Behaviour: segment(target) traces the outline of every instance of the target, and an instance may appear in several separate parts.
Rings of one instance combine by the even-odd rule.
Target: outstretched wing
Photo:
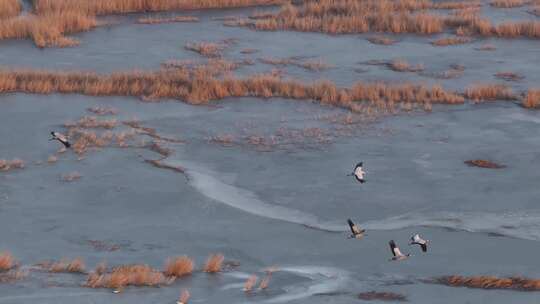
[[[356,164],[355,169],[360,168],[358,167],[363,167],[363,162],[360,162]]]
[[[422,244],[420,245],[423,252],[427,252],[427,243]]]
[[[389,243],[390,248],[393,255],[394,256],[396,256],[396,254],[395,250],[397,247],[394,241],[395,240],[391,240]]]
[[[351,231],[353,235],[359,234],[363,232],[363,230],[361,230],[353,223],[351,219],[348,219],[347,221],[350,227]]]

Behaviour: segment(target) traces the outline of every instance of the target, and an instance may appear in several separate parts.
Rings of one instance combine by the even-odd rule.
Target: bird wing
[[[399,257],[404,256],[404,255],[397,246],[396,246],[393,251],[394,251],[394,255]]]
[[[420,245],[423,252],[427,252],[427,243],[424,243]]]
[[[364,231],[362,231],[353,223],[351,219],[348,219],[348,223],[350,227],[352,234],[354,234],[354,235],[362,233]]]
[[[396,249],[397,248],[395,243],[392,239],[389,243],[390,248],[393,255],[396,256],[395,248]]]
[[[360,166],[360,169],[363,165],[363,162],[360,162],[356,164],[355,169],[359,168]]]
[[[418,234],[416,234],[412,237],[412,241],[416,243],[418,243],[420,240],[420,238]]]

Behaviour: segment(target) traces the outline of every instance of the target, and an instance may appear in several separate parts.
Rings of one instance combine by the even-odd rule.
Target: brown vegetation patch
[[[286,80],[274,75],[254,75],[244,78],[237,78],[233,76],[226,76],[222,79],[217,79],[207,74],[193,73],[185,68],[153,72],[137,72],[115,73],[107,75],[73,72],[13,71],[0,71],[0,92],[48,93],[76,93],[93,96],[151,96],[156,99],[169,98],[184,100],[193,104],[206,104],[211,100],[219,100],[228,97],[253,97],[266,98],[277,97],[317,101],[322,104],[337,106],[354,111],[362,111],[362,103],[367,101],[375,103],[382,108],[392,108],[397,103],[424,105],[434,103],[454,104],[463,103],[464,98],[455,93],[446,91],[440,86],[427,86],[411,84],[357,83],[350,88],[341,88],[329,81],[320,81],[309,84],[294,80]],[[78,153],[83,153],[87,148],[105,146],[111,134],[106,138],[95,133],[71,127],[68,134],[69,139],[74,139],[73,148]]]
[[[524,106],[523,107],[531,109],[536,109],[540,108],[540,90],[534,89],[529,89],[526,94],[522,104]]]
[[[505,85],[493,84],[481,84],[479,85],[474,85],[466,89],[464,96],[467,98],[477,102],[482,101],[510,100],[515,100],[516,98],[510,87]]]
[[[81,179],[82,177],[82,175],[78,172],[73,172],[69,173],[61,175],[61,180],[64,182],[73,182]]]
[[[93,15],[121,14],[139,12],[152,12],[163,11],[204,9],[217,8],[227,8],[257,6],[282,4],[283,0],[211,0],[207,1],[195,0],[148,0],[144,1],[138,0],[36,0],[34,4],[35,9],[38,13],[51,12],[78,11]]]
[[[508,81],[519,81],[524,79],[525,77],[522,75],[512,72],[499,72],[494,75],[497,78],[502,79]]]
[[[383,45],[391,45],[397,42],[396,41],[396,40],[383,36],[375,36],[367,38],[368,41],[374,44]]]
[[[303,61],[300,60],[300,57],[291,57],[287,58],[259,58],[260,62],[271,65],[286,66],[290,65],[300,67],[312,71],[319,71],[327,69],[331,67],[330,65],[325,63],[322,59],[314,59]]]
[[[66,259],[62,259],[59,261],[54,262],[54,261],[40,263],[39,266],[49,272],[58,273],[85,273],[85,264],[82,258],[76,258],[72,260]]]
[[[164,275],[171,277],[181,277],[191,275],[193,271],[194,267],[194,263],[192,259],[186,256],[179,256],[181,257],[169,258],[167,261],[165,266]]]
[[[245,48],[240,51],[240,53],[245,54],[251,54],[259,52],[259,50],[252,48]]]
[[[510,38],[521,37],[540,38],[540,22],[531,21],[517,22],[507,22],[496,25],[474,13],[481,3],[477,1],[471,2],[436,2],[421,0],[402,1],[374,0],[359,1],[351,0],[336,1],[330,0],[300,2],[296,5],[290,4],[284,4],[279,12],[267,15],[263,18],[247,19],[239,19],[226,23],[232,26],[245,26],[257,30],[275,31],[280,30],[292,30],[308,32],[320,32],[332,34],[363,33],[370,32],[433,34],[460,28],[458,32],[462,34],[472,34],[480,36],[493,36]],[[460,8],[459,13],[448,16],[423,12],[428,9],[448,9],[451,8]]]
[[[368,291],[370,292],[365,292],[358,294],[358,298],[365,301],[402,301],[400,302],[407,301],[407,297],[401,294],[390,292],[386,292]]]
[[[248,277],[244,284],[243,291],[246,292],[250,292],[256,284],[258,279],[259,278],[255,275],[252,275]]]
[[[50,13],[39,15],[28,14],[23,16],[0,20],[0,40],[5,39],[32,39],[37,47],[41,48],[48,47],[66,47],[78,45],[78,40],[64,36],[71,34],[90,30],[98,25],[97,20],[93,17],[81,14],[77,12],[66,12],[61,14],[57,13]]]
[[[519,7],[523,6],[527,4],[527,1],[523,0],[491,0],[489,4],[494,7],[501,8],[510,8]]]
[[[172,17],[149,17],[139,18],[136,23],[143,24],[162,24],[166,23],[187,22],[198,22],[200,18],[193,16],[176,16]]]
[[[203,271],[209,273],[216,273],[221,271],[222,269],[222,264],[224,260],[224,256],[221,254],[213,254],[208,257],[208,258],[204,266]]]
[[[223,50],[224,50],[231,45],[236,43],[236,39],[226,39],[217,43],[211,42],[196,42],[188,43],[185,47],[185,49],[196,52],[205,57],[220,57]]]
[[[492,161],[479,159],[475,159],[477,160],[468,160],[464,162],[466,164],[473,167],[487,168],[492,169],[498,169],[505,168],[506,166],[499,164],[496,163]]]
[[[89,274],[85,286],[91,288],[108,288],[121,289],[126,286],[161,286],[170,283],[163,274],[147,265],[134,264],[132,265],[124,265],[115,267],[108,273],[100,274],[95,271]]]
[[[472,39],[467,37],[450,37],[448,38],[444,38],[436,40],[431,42],[432,45],[437,46],[442,46],[457,45],[464,44],[468,43],[472,41]]]
[[[113,252],[114,251],[120,250],[121,246],[118,244],[116,244],[109,242],[98,240],[88,240],[87,242],[94,250],[99,251]]]
[[[186,172],[185,169],[183,167],[170,165],[164,163],[159,160],[148,160],[148,159],[144,161],[152,165],[157,168],[171,170],[175,172],[184,174],[185,176]]]
[[[81,128],[88,129],[95,128],[112,129],[116,127],[117,123],[116,119],[101,120],[97,117],[93,116],[85,116],[75,122],[70,122],[63,124],[67,128]]]
[[[16,264],[15,260],[11,254],[12,253],[6,252],[1,252],[0,255],[0,271],[6,271],[10,270],[16,266]]]
[[[16,169],[23,169],[25,166],[24,161],[23,161],[20,159],[16,159],[10,160],[0,159],[0,172],[4,171],[5,172]]]
[[[521,277],[513,277],[501,278],[493,276],[470,276],[470,277],[455,275],[450,276],[445,276],[434,279],[433,283],[454,287],[462,287],[486,289],[508,289],[524,291],[540,291],[540,279],[532,279]]]
[[[460,77],[463,75],[465,68],[464,66],[456,64],[452,64],[449,69],[441,72],[435,73],[423,73],[422,75],[433,77],[439,79],[452,79]]]
[[[386,65],[392,70],[398,72],[420,72],[424,70],[424,66],[421,64],[414,65],[414,66],[410,64],[406,61],[401,59],[397,59],[392,61]]]
[[[19,0],[0,0],[0,19],[14,17],[20,14],[22,7]]]

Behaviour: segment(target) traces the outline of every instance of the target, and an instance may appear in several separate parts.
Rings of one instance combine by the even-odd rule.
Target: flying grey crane
[[[363,169],[363,162],[358,162],[354,169],[354,171],[348,176],[354,176],[358,182],[362,183],[366,182],[365,181],[364,177],[366,173]]]
[[[70,148],[71,146],[71,145],[68,140],[66,136],[58,132],[53,131],[49,133],[51,133],[52,137],[50,140],[56,140],[63,144],[66,148]]]
[[[411,237],[411,243],[410,241],[409,245],[419,245],[421,248],[423,252],[427,252],[427,245],[429,242],[429,240],[426,240],[420,237],[419,234],[416,234]]]
[[[348,219],[347,221],[350,227],[351,233],[351,235],[349,235],[349,238],[361,239],[365,234],[365,230],[364,229],[360,229],[356,224],[355,225],[351,219]]]
[[[391,259],[392,260],[396,261],[403,260],[409,257],[411,255],[409,254],[403,254],[397,246],[393,239],[389,243],[390,248],[392,252],[393,256]]]

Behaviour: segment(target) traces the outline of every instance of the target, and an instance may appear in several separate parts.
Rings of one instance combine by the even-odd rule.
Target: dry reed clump
[[[533,89],[529,89],[526,94],[522,103],[522,106],[529,109],[536,109],[540,108],[540,90]]]
[[[436,278],[432,281],[435,283],[453,287],[462,287],[486,289],[508,289],[526,291],[540,291],[540,280],[521,277],[513,277],[501,278],[493,276],[470,276],[470,277],[455,275],[445,276]]]
[[[224,260],[224,256],[221,254],[213,254],[208,257],[208,258],[203,269],[204,272],[211,273],[215,273],[220,272],[222,268],[222,264]]]
[[[19,0],[0,0],[0,19],[14,17],[20,14],[22,8],[21,4]]]
[[[91,288],[106,288],[121,289],[127,286],[159,286],[167,284],[169,282],[161,272],[153,269],[147,265],[142,265],[136,264],[134,265],[124,265],[113,268],[109,273],[101,274],[95,271],[89,274],[85,286]]]
[[[243,289],[244,292],[250,292],[256,284],[258,279],[259,278],[255,275],[250,275],[246,281],[245,281]]]
[[[241,54],[253,54],[259,52],[259,50],[252,48],[245,48],[240,51]]]
[[[411,65],[406,61],[401,59],[396,59],[387,64],[388,67],[392,70],[398,72],[420,72],[424,70],[423,64]]]
[[[76,258],[72,260],[64,259],[59,260],[61,261],[40,264],[45,268],[48,272],[57,273],[85,273],[85,264],[82,258]]]
[[[498,169],[505,168],[506,166],[496,163],[492,161],[479,159],[474,159],[476,160],[468,160],[464,162],[466,164],[472,167],[486,168],[491,169]]]
[[[368,291],[370,292],[365,292],[358,294],[358,298],[365,301],[400,301],[402,302],[407,301],[407,297],[401,294],[390,292],[386,292]]]
[[[382,36],[375,36],[367,38],[368,41],[374,44],[383,45],[392,45],[397,42],[396,41],[396,40],[386,37]]]
[[[214,143],[227,147],[233,146],[235,142],[235,138],[234,135],[230,134],[217,134],[219,135],[212,136],[208,138],[208,140],[210,143]]]
[[[116,119],[101,120],[94,116],[85,116],[75,122],[70,122],[63,124],[67,128],[78,128],[91,129],[95,128],[112,129],[116,127],[117,123]]]
[[[523,0],[491,0],[489,4],[494,7],[501,8],[510,8],[519,7],[523,6],[527,4],[527,1]]]
[[[271,65],[284,66],[288,66],[288,65],[300,67],[312,71],[321,71],[332,67],[321,59],[315,59],[304,61],[300,61],[299,57],[279,58],[270,58],[266,57],[264,58],[259,58],[260,62]]]
[[[6,252],[1,252],[0,255],[0,271],[6,271],[10,270],[16,266],[16,264],[15,260],[11,254],[12,253]]]
[[[522,75],[512,72],[499,72],[494,75],[497,78],[508,81],[519,81],[524,79],[525,77]]]
[[[86,14],[93,15],[122,14],[126,13],[143,12],[171,11],[176,10],[188,10],[218,8],[227,8],[257,6],[274,5],[284,3],[284,0],[207,0],[203,1],[199,0],[35,0],[34,5],[35,10],[39,13],[73,11],[78,11]]]
[[[187,289],[183,289],[180,296],[178,302],[177,300],[177,304],[188,304],[188,302],[190,298],[190,294],[188,290]]]
[[[432,45],[437,46],[442,46],[457,45],[464,44],[468,43],[472,41],[472,39],[467,37],[450,37],[448,38],[444,38],[436,40],[431,42]]]
[[[212,100],[218,100],[230,97],[253,97],[266,98],[277,97],[318,101],[322,104],[337,106],[356,112],[363,102],[373,102],[383,108],[393,107],[397,103],[405,103],[423,105],[434,103],[456,104],[464,102],[464,98],[455,93],[446,91],[439,86],[429,86],[410,84],[358,83],[349,88],[341,88],[329,81],[320,81],[309,84],[294,80],[286,80],[274,75],[254,75],[244,78],[237,78],[233,76],[226,76],[221,79],[217,79],[207,74],[194,72],[183,68],[171,70],[162,70],[155,72],[135,72],[115,73],[107,75],[73,72],[13,71],[0,71],[0,92],[48,93],[76,93],[93,96],[150,96],[155,99],[168,98],[180,99],[193,104],[205,104]],[[69,138],[76,139],[73,145],[74,151],[80,154],[92,147],[104,147],[107,143],[107,138],[103,138],[94,133],[72,127],[68,133]]]
[[[221,56],[221,52],[225,49],[225,46],[221,44],[209,42],[197,42],[193,43],[188,43],[185,47],[185,49],[196,52],[203,56],[208,57],[219,57]]]
[[[194,263],[192,259],[186,256],[179,256],[181,257],[169,258],[166,263],[164,273],[166,276],[173,277],[181,277],[189,275],[193,272],[194,267]]]
[[[481,84],[479,85],[474,85],[466,89],[464,96],[468,99],[472,100],[476,102],[484,101],[507,100],[516,100],[516,97],[512,91],[511,88],[505,85],[493,84]]]
[[[90,30],[98,25],[95,18],[77,12],[67,11],[61,14],[52,12],[40,15],[34,15],[30,14],[18,17],[0,20],[0,40],[5,39],[32,39],[37,47],[41,48],[48,47],[66,47],[78,45],[78,41],[65,36],[72,33],[76,33]]]
[[[108,107],[104,107],[94,106],[96,107],[91,107],[87,108],[87,111],[96,115],[104,116],[105,115],[116,115],[118,114],[118,110],[114,108]]]
[[[176,16],[172,17],[151,17],[139,18],[136,23],[143,24],[161,24],[167,23],[188,22],[198,22],[199,18],[198,17],[190,16]]]
[[[276,268],[270,268],[265,271],[266,273],[265,277],[262,279],[260,284],[259,285],[259,290],[264,290],[268,288],[272,275],[273,272],[276,271]]]
[[[23,161],[20,159],[16,159],[10,160],[0,159],[0,172],[3,171],[5,172],[16,169],[23,169],[25,166],[24,161]]]
[[[69,173],[61,175],[61,181],[66,182],[73,182],[78,180],[82,178],[82,175],[78,172],[73,172]]]

